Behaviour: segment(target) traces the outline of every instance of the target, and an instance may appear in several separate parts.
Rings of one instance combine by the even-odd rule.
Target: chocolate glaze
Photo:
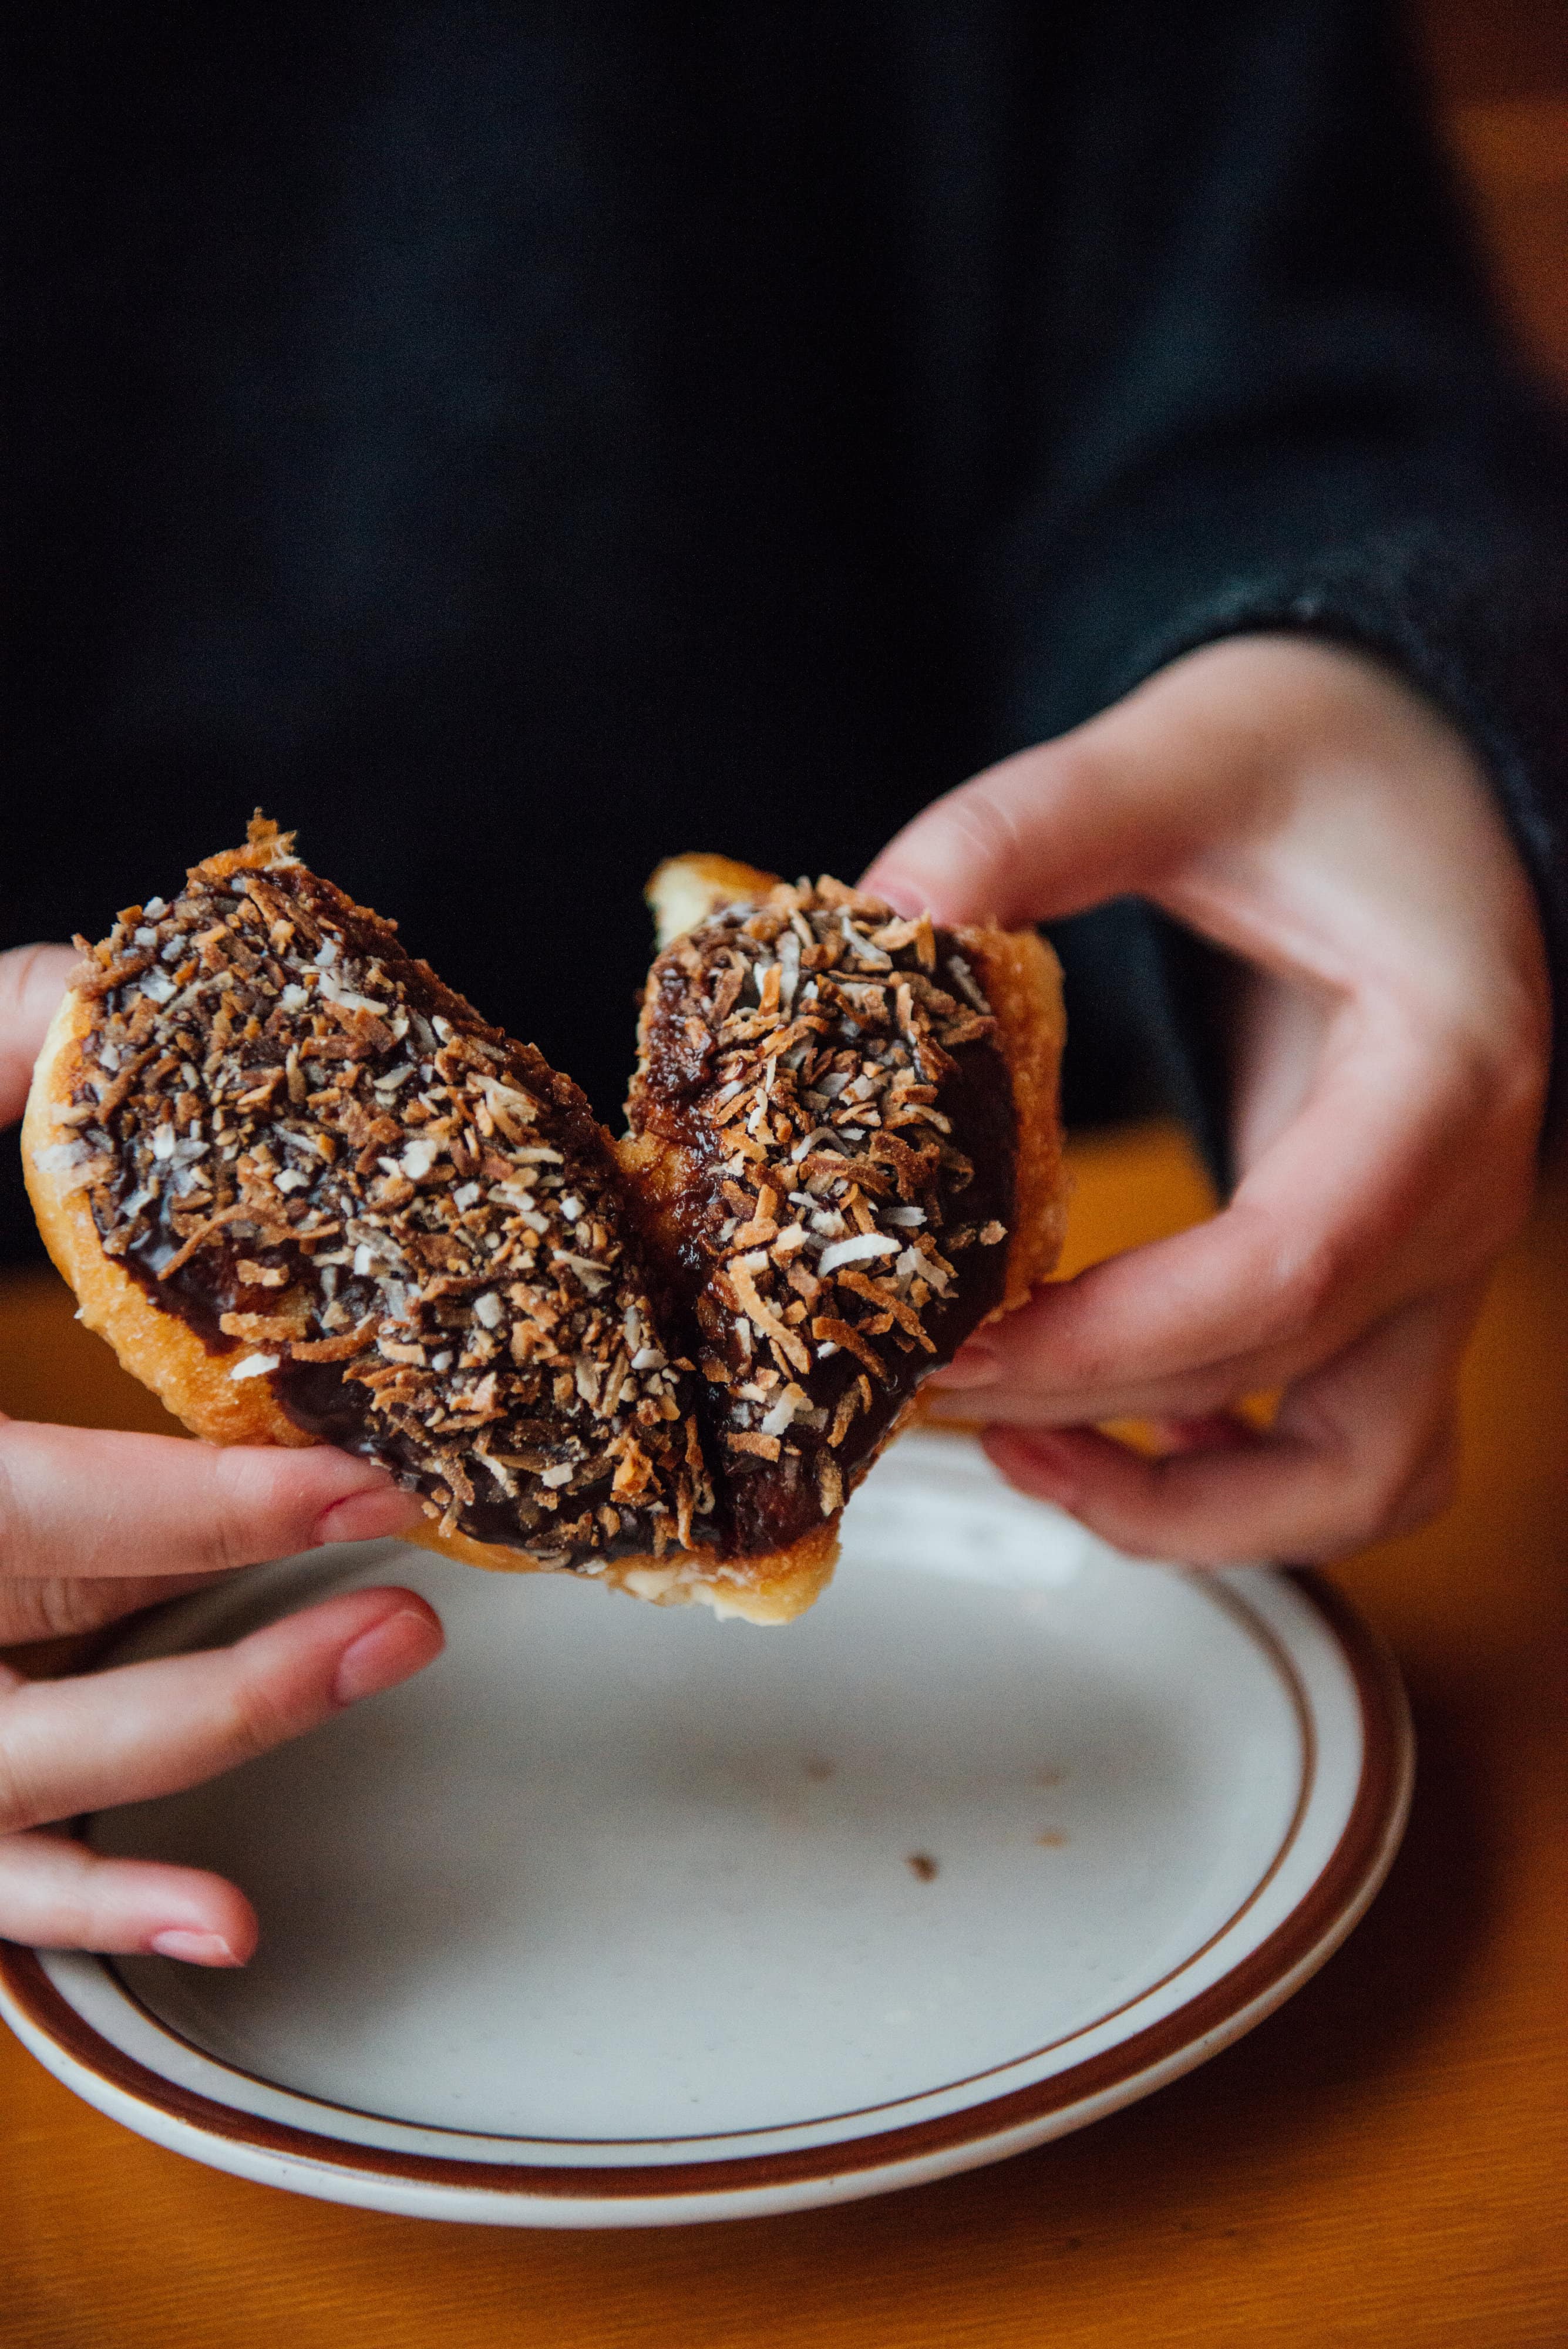
[[[926,1325],[938,1350],[934,1358],[899,1356],[891,1383],[872,1382],[873,1406],[857,1414],[839,1453],[846,1495],[855,1488],[877,1455],[894,1421],[936,1361],[947,1361],[1001,1300],[1005,1287],[1006,1248],[1000,1246],[964,1251],[959,1293],[927,1309]],[[1011,1228],[1014,1203],[1013,1151],[1015,1123],[1004,1064],[999,1090],[994,1050],[978,1045],[962,1050],[981,1066],[965,1068],[941,1100],[975,1158],[975,1181],[964,1196],[965,1210],[976,1219],[1001,1221]],[[826,1436],[807,1433],[801,1439],[805,1466],[793,1475],[759,1460],[720,1486],[717,1497],[725,1539],[738,1553],[784,1547],[810,1528],[821,1513],[809,1467],[826,1450]],[[815,1368],[808,1385],[813,1401],[834,1411],[859,1367],[856,1358],[842,1352]],[[711,1387],[699,1390],[699,1408],[711,1448],[716,1433]]]
[[[868,984],[851,963],[832,970],[842,893],[800,900],[827,943],[820,986],[837,1006],[822,1047],[915,1089],[883,1102],[904,1137],[831,1138],[859,1178],[801,1172],[784,1140],[746,1170],[751,1199],[820,1179],[812,1211],[845,1197],[897,1226],[882,1255],[816,1282],[821,1299],[792,1326],[799,1363],[753,1330],[725,1286],[736,1259],[735,1128],[723,1125],[722,1070],[734,1065],[732,1032],[769,1015],[713,1006],[715,978],[738,952],[759,995],[769,947],[729,915],[654,965],[645,1004],[632,1128],[680,1151],[683,1186],[657,1204],[624,1185],[607,1140],[572,1082],[488,1024],[401,947],[393,927],[294,862],[214,860],[156,920],[133,907],[86,968],[96,1010],[75,1093],[81,1150],[99,1154],[91,1205],[107,1251],[217,1359],[276,1354],[258,1373],[300,1431],[383,1464],[452,1529],[574,1568],[696,1548],[737,1560],[783,1550],[823,1524],[862,1475],[918,1385],[1002,1300],[1014,1203],[1016,1127],[1009,1068],[966,978],[952,934],[934,931],[882,957],[889,980],[938,990],[904,1031],[846,1020],[840,985]],[[773,1361],[794,1370],[801,1413],[779,1439],[758,1433],[764,1408],[787,1391]],[[812,1336],[813,1312],[852,1324],[861,1351]],[[794,1309],[782,1258],[761,1272],[779,1312]],[[293,1350],[348,1342],[348,1359],[306,1360]],[[903,1299],[902,1322],[882,1310],[877,1286]],[[406,1171],[427,1136],[440,1137],[431,1163]],[[892,1282],[893,1248],[920,1262]],[[555,1273],[564,1247],[589,1270]],[[802,1271],[836,1243],[815,1236]],[[485,1384],[494,1407],[469,1424]],[[892,917],[856,898],[858,919]],[[641,1464],[628,1490],[628,1440]],[[728,1376],[694,1377],[699,1357]],[[897,1172],[899,1148],[925,1171]]]
[[[722,1046],[711,1025],[695,1017],[724,950],[746,944],[737,918],[724,918],[694,935],[701,978],[678,948],[659,958],[644,1001],[641,1066],[628,1107],[634,1133],[657,1137],[682,1155],[684,1179],[680,1195],[658,1213],[656,1244],[680,1267],[680,1350],[692,1357],[718,1354],[737,1381],[750,1363],[732,1312],[712,1285],[727,1252],[721,1235],[730,1210],[722,1190],[731,1132],[715,1122]],[[1003,1298],[1007,1247],[971,1242],[957,1256],[958,1276],[948,1297],[931,1296],[919,1314],[933,1350],[878,1345],[888,1377],[871,1380],[871,1407],[857,1411],[838,1447],[830,1446],[827,1429],[797,1424],[775,1463],[726,1447],[731,1389],[706,1378],[698,1387],[698,1409],[708,1458],[725,1464],[716,1481],[715,1515],[724,1552],[743,1556],[784,1549],[820,1524],[824,1512],[818,1479],[822,1461],[836,1458],[846,1495],[864,1475],[923,1376],[952,1354]],[[1017,1128],[1010,1070],[988,1019],[984,1035],[952,1048],[936,1100],[964,1164],[948,1170],[940,1189],[950,1225],[1011,1229],[1014,1216]],[[802,1382],[812,1404],[832,1420],[863,1367],[858,1356],[843,1349],[824,1359],[817,1353]],[[941,980],[959,947],[953,933],[934,929],[935,976]],[[772,1159],[746,1179],[788,1182]],[[912,952],[892,955],[893,971],[919,967]]]
[[[213,1355],[238,1355],[244,1342],[222,1333],[220,1317],[236,1311],[265,1311],[270,1293],[241,1280],[237,1268],[241,1257],[285,1268],[293,1281],[307,1271],[309,1260],[300,1249],[220,1240],[161,1281],[158,1271],[177,1250],[161,1216],[147,1239],[128,1248],[122,1260],[155,1303],[186,1321]],[[289,1421],[312,1438],[379,1463],[411,1490],[421,1491],[428,1483],[417,1448],[403,1434],[376,1423],[369,1388],[347,1377],[340,1364],[300,1361],[286,1357],[265,1380]],[[551,1529],[546,1514],[523,1496],[514,1501],[477,1498],[462,1508],[459,1529],[474,1540],[516,1547],[524,1538],[547,1538]],[[654,1542],[654,1530],[644,1514],[626,1511],[622,1534],[597,1537],[592,1554],[611,1559],[648,1554]],[[357,1318],[375,1309],[379,1295],[369,1283],[350,1281],[337,1291]],[[612,1471],[607,1467],[601,1477],[574,1486],[574,1499],[593,1509],[609,1499]]]
[[[114,1174],[94,1189],[93,1209],[107,1245],[160,1308],[184,1319],[215,1357],[237,1357],[258,1342],[223,1330],[224,1317],[275,1314],[280,1299],[309,1299],[309,1340],[369,1322],[451,1362],[476,1338],[463,1292],[484,1291],[488,1264],[441,1194],[460,1190],[455,1165],[424,1170],[420,1186],[403,1182],[403,1204],[436,1228],[430,1236],[347,1194],[343,1144],[304,1190],[265,1192],[265,1216],[216,1227],[174,1268],[192,1220],[191,1207],[166,1179],[155,1198],[146,1196],[155,1163],[147,1142],[168,1102],[132,1088],[107,1117],[99,1139],[117,1159]],[[528,1547],[556,1563],[576,1565],[659,1551],[670,1541],[677,1517],[675,1483],[686,1474],[684,1424],[692,1404],[691,1374],[675,1364],[643,1377],[640,1387],[673,1396],[673,1418],[634,1431],[655,1467],[640,1500],[619,1494],[610,1505],[619,1460],[613,1443],[627,1420],[597,1420],[577,1389],[565,1412],[545,1386],[542,1410],[521,1392],[539,1375],[515,1372],[504,1356],[494,1365],[512,1407],[486,1420],[496,1457],[511,1464],[505,1492],[483,1466],[468,1466],[472,1491],[456,1501],[446,1483],[452,1466],[418,1424],[398,1423],[353,1369],[382,1371],[378,1340],[354,1361],[297,1360],[286,1340],[259,1340],[281,1358],[264,1376],[284,1413],[304,1432],[382,1463],[457,1529],[476,1539]],[[339,946],[336,971],[371,988],[384,1014],[414,1015],[427,1023],[425,1046],[394,1038],[385,1021],[351,1011],[344,1023],[362,1072],[358,1092],[376,1102],[374,1077],[411,1061],[454,1078],[496,1079],[536,1105],[517,1153],[495,1132],[485,1147],[486,1181],[500,1177],[530,1185],[535,1207],[552,1206],[542,1185],[579,1201],[579,1221],[568,1227],[556,1214],[546,1238],[589,1247],[576,1236],[596,1227],[610,1247],[605,1273],[551,1289],[545,1308],[555,1325],[610,1329],[597,1342],[608,1352],[618,1334],[611,1323],[629,1304],[652,1340],[656,1319],[636,1241],[618,1212],[609,1146],[578,1092],[531,1050],[500,1035],[402,948],[392,928],[298,865],[275,865],[260,875],[271,916],[289,908]],[[325,1254],[343,1255],[343,1231],[357,1204],[373,1240],[382,1229],[407,1248],[442,1248],[462,1275],[454,1299],[399,1281],[412,1301],[412,1316],[389,1323],[387,1284],[343,1262],[327,1269],[317,1260]],[[278,1007],[263,1021],[253,1016],[241,1043],[242,1084],[257,1085],[286,1066],[293,1045],[320,1078],[343,1064],[337,1034],[313,1038],[309,1015],[290,1017]],[[198,867],[190,895],[176,902],[157,926],[178,960],[185,939],[234,902]],[[146,955],[125,957],[124,922],[109,944],[109,970],[129,969],[124,985],[99,991],[99,1019],[84,1058],[89,1063],[116,1017],[133,1010]],[[211,1085],[180,1095],[179,1116],[196,1115],[208,1133],[229,1111],[213,1107]],[[390,1118],[378,1166],[420,1134],[421,1127]],[[286,957],[265,964],[273,997],[296,975]],[[280,1084],[275,1092],[296,1133],[313,1122]],[[253,1013],[267,1009],[254,969],[237,992]],[[190,1034],[201,1015],[171,1006],[168,1031]],[[537,1472],[556,1462],[570,1463],[570,1481],[548,1488]],[[477,1371],[456,1371],[440,1383],[461,1395],[476,1384]],[[558,1154],[559,1169],[530,1164],[528,1150],[537,1143]],[[84,1107],[109,1083],[109,1071],[78,1090]],[[429,1085],[412,1079],[391,1099],[405,1104]],[[500,1284],[485,1300],[500,1319],[509,1289]],[[490,1049],[462,1063],[465,1039]],[[323,1241],[309,1234],[324,1218],[337,1226]],[[621,1390],[636,1402],[640,1382],[628,1380]],[[558,1305],[563,1292],[573,1305],[564,1322]],[[437,1019],[447,1024],[444,1047],[433,1030]],[[143,1036],[151,1027],[144,1010],[137,1014]],[[533,1471],[518,1466],[519,1455],[535,1461]],[[398,1188],[390,1176],[369,1188]]]

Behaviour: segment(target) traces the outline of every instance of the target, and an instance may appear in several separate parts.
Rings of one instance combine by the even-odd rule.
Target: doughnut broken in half
[[[1058,966],[1038,936],[986,926],[943,930],[826,878],[793,886],[722,858],[692,856],[667,863],[649,887],[663,942],[646,990],[623,1161],[641,1192],[651,1252],[680,1268],[683,1351],[701,1365],[700,1406],[722,1545],[729,1555],[786,1551],[836,1525],[845,1500],[912,1410],[919,1382],[982,1322],[1021,1305],[1057,1259],[1064,1215],[1056,1083],[1063,1035]]]
[[[395,928],[304,867],[274,826],[256,824],[248,846],[198,865],[179,897],[130,909],[75,974],[36,1069],[25,1132],[29,1185],[41,1229],[88,1323],[195,1433],[218,1443],[336,1444],[379,1460],[426,1505],[430,1545],[488,1564],[572,1568],[622,1578],[689,1546],[712,1503],[692,1412],[692,1374],[668,1356],[642,1252],[628,1226],[613,1150],[576,1085],[486,1023],[400,946]]]
[[[784,1620],[811,1601],[832,1569],[841,1502],[909,1406],[917,1380],[986,1316],[1019,1301],[1054,1259],[1061,1213],[1054,1105],[1060,1026],[1053,968],[1034,941],[900,923],[832,883],[797,893],[709,859],[664,870],[706,875],[701,922],[661,954],[649,983],[629,1141],[613,1145],[572,1081],[489,1025],[401,946],[394,927],[303,866],[275,827],[257,820],[246,846],[194,867],[181,895],[128,909],[77,970],[38,1061],[23,1137],[30,1192],[45,1238],[92,1326],[195,1433],[215,1442],[335,1443],[379,1461],[425,1506],[425,1545],[483,1567],[573,1569],[665,1602],[697,1599],[754,1620]]]

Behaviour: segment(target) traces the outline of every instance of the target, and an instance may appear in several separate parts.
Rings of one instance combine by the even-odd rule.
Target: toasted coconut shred
[[[193,870],[184,895],[126,909],[77,978],[93,1010],[68,1119],[78,1128],[70,1178],[86,1186],[103,1247],[231,1364],[232,1379],[268,1378],[283,1409],[303,1430],[382,1462],[446,1531],[513,1546],[541,1564],[596,1570],[613,1557],[691,1547],[713,1502],[704,1458],[689,1433],[691,1363],[664,1350],[641,1257],[616,1199],[611,1155],[582,1095],[533,1050],[492,1029],[400,945],[395,928],[293,861],[272,826],[252,827],[253,846],[273,853],[262,869]]]
[[[618,1557],[749,1557],[780,1551],[839,1510],[928,1371],[1002,1300],[1017,1146],[1011,1080],[983,992],[951,936],[824,877],[721,912],[659,956],[645,997],[630,1126],[680,1170],[677,1186],[625,1174],[579,1091],[534,1050],[486,1025],[374,916],[295,860],[289,839],[257,819],[249,851],[194,868],[182,895],[126,909],[77,975],[91,1014],[54,1171],[87,1194],[103,1248],[243,1380],[263,1379],[301,1431],[382,1462],[442,1528],[591,1575]]]
[[[691,1345],[703,1374],[701,1413],[720,1470],[719,1506],[727,1543],[741,1552],[782,1544],[841,1506],[926,1370],[948,1357],[1001,1298],[1012,1202],[1016,1133],[1010,1078],[987,1000],[950,936],[829,879],[774,889],[762,905],[735,905],[675,943],[652,968],[642,1020],[642,1064],[628,1106],[633,1131],[680,1151],[689,1177],[660,1237],[698,1273]]]

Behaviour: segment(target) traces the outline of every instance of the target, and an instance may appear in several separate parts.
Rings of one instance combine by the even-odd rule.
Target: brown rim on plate
[[[1224,1613],[1261,1649],[1287,1692],[1301,1740],[1302,1770],[1295,1805],[1273,1855],[1243,1898],[1209,1936],[1162,1975],[1116,2006],[1095,2014],[1054,2041],[1023,2050],[981,2070],[866,2106],[843,2108],[760,2127],[616,2140],[618,2145],[666,2148],[691,2143],[711,2145],[734,2137],[752,2141],[895,2113],[904,2106],[961,2091],[1038,2060],[1104,2027],[1183,1974],[1230,1932],[1264,1894],[1293,1850],[1314,1787],[1317,1770],[1316,1731],[1303,1682],[1294,1660],[1272,1628],[1256,1616],[1241,1597],[1200,1569],[1184,1569],[1185,1578]],[[394,2114],[297,2090],[225,2057],[218,2057],[157,2013],[125,1980],[113,1957],[101,1960],[123,1998],[152,2030],[225,2075],[350,2117],[399,2127],[417,2128],[421,2135],[516,2143],[516,2133],[451,2128],[440,2124],[406,2122]],[[592,2147],[606,2140],[536,2136],[528,2137],[529,2146]]]
[[[1376,1887],[1391,1851],[1408,1787],[1413,1747],[1404,1690],[1394,1660],[1330,1582],[1315,1572],[1297,1569],[1290,1578],[1324,1621],[1350,1671],[1358,1701],[1363,1743],[1361,1775],[1349,1816],[1331,1857],[1299,1904],[1273,1932],[1220,1979],[1147,2029],[1049,2078],[938,2116],[817,2147],[680,2163],[609,2167],[508,2163],[402,2151],[355,2143],[244,2112],[171,2082],[116,2046],[78,2013],[50,1980],[36,1951],[0,1940],[0,1982],[30,2026],[76,2065],[153,2110],[206,2137],[343,2172],[538,2199],[643,2201],[755,2190],[896,2167],[964,2147],[974,2147],[1115,2091],[1189,2053],[1195,2065],[1215,2033],[1263,2019],[1270,1993],[1330,1954]],[[1250,1908],[1280,1865],[1300,1817],[1300,1805],[1281,1851],[1236,1915]],[[1303,1796],[1311,1764],[1310,1741],[1303,1754]],[[1302,1701],[1293,1671],[1287,1678],[1299,1712]],[[158,2018],[152,2018],[171,2039],[192,2047]],[[1000,2069],[1031,2059],[1029,2050]],[[1190,1952],[1178,1973],[1203,1952]]]
[[[1251,1889],[1213,1930],[1170,1970],[1127,1999],[1036,2048],[1025,2048],[992,2065],[883,2100],[879,2105],[848,2105],[836,2112],[809,2112],[796,2121],[768,2121],[758,2128],[705,2128],[690,2137],[618,2137],[618,2145],[720,2145],[727,2137],[792,2137],[803,2128],[833,2128],[845,2121],[867,2121],[909,2105],[923,2105],[934,2095],[950,2095],[1054,2053],[1076,2039],[1084,2039],[1158,1992],[1200,1960],[1255,1907],[1290,1857],[1317,1781],[1317,1729],[1303,1680],[1290,1651],[1239,1595],[1198,1567],[1187,1567],[1186,1581],[1232,1619],[1267,1658],[1287,1692],[1301,1741],[1301,1785],[1276,1852]],[[378,2112],[368,2105],[345,2105],[342,2097],[322,2097],[234,2063],[232,2055],[217,2055],[174,2026],[128,1983],[112,1956],[102,1960],[124,2000],[154,2031],[226,2075],[292,2097],[298,2103],[398,2128],[417,2128],[424,2137],[460,2137],[514,2146],[514,2132],[487,2128],[448,2128],[436,2121],[401,2121],[394,2112]],[[603,2137],[528,2137],[528,2145],[603,2146]]]

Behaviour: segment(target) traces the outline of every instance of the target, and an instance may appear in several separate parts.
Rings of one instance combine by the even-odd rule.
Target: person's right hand
[[[1071,734],[1019,753],[929,807],[885,850],[861,885],[909,914],[928,906],[940,923],[1054,920],[1134,893],[1226,949],[1239,966],[1229,1013],[1236,1186],[1224,1210],[1191,1231],[1134,1249],[1038,1290],[1029,1306],[979,1332],[931,1381],[934,1415],[981,1423],[992,1460],[1023,1490],[1058,1504],[1127,1553],[1218,1567],[1261,1557],[1319,1563],[1424,1523],[1448,1503],[1456,1472],[1459,1366],[1492,1264],[1523,1221],[1533,1191],[1553,1014],[1544,938],[1530,880],[1479,753],[1457,723],[1388,666],[1347,646],[1263,634],[1217,641],[1184,656]],[[1106,1424],[1132,1420],[1157,1432],[1158,1456],[1115,1439]],[[1280,1401],[1265,1429],[1239,1407],[1272,1391]]]
[[[264,1629],[231,1648],[54,1681],[32,1681],[0,1663],[0,1935],[36,1945],[161,1953],[211,1965],[243,1964],[257,1940],[257,1919],[243,1893],[217,1875],[163,1864],[99,1858],[68,1836],[47,1830],[84,1812],[189,1787],[312,1727],[340,1708],[407,1678],[439,1654],[443,1636],[432,1610],[410,1590],[387,1587],[348,1593]],[[217,1448],[179,1439],[0,1421],[0,1649],[90,1630],[245,1565],[326,1544],[395,1535],[418,1521],[418,1505],[376,1466],[333,1449]],[[0,956],[0,1124],[20,1115],[34,1061],[74,956],[47,946]]]

